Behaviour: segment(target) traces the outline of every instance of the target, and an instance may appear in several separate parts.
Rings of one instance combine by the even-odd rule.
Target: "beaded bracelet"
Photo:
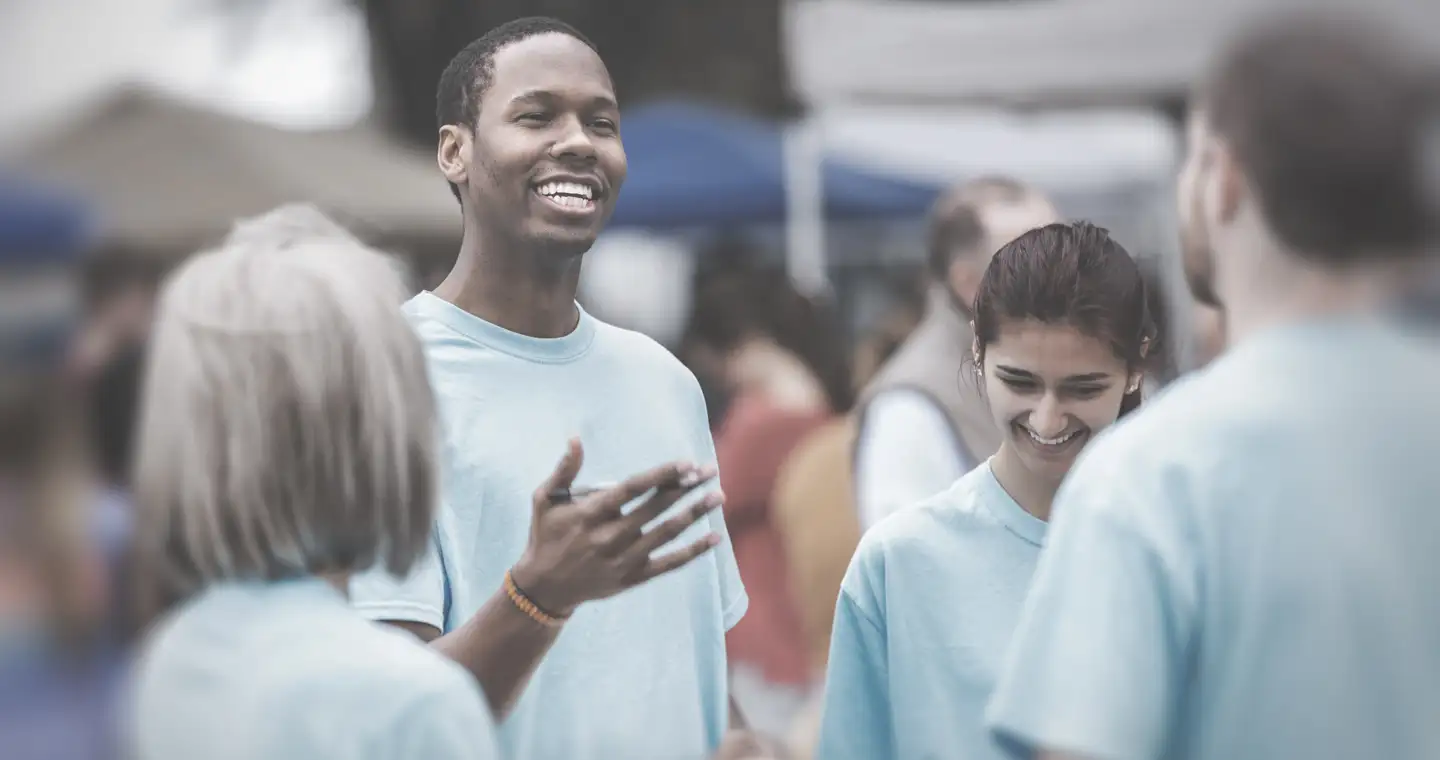
[[[566,618],[553,615],[543,610],[537,605],[515,584],[511,572],[507,570],[504,577],[504,587],[507,595],[516,607],[537,623],[547,627],[560,627],[565,622]]]

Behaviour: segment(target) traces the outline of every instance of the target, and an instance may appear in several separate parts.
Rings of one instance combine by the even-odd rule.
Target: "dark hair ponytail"
[[[1055,223],[1026,232],[1000,249],[991,261],[981,281],[974,306],[975,334],[980,353],[976,362],[983,362],[983,350],[997,339],[1002,322],[1012,320],[1033,320],[1048,324],[1065,324],[1107,343],[1132,373],[1150,368],[1163,349],[1160,326],[1163,315],[1157,319],[1145,277],[1135,260],[1106,230],[1086,222]],[[1119,415],[1126,415],[1141,405],[1142,387],[1123,396]]]

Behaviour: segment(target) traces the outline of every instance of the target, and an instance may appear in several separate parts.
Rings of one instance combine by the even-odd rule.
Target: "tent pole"
[[[828,275],[824,236],[824,195],[822,164],[823,153],[818,130],[808,119],[803,118],[786,126],[783,138],[785,195],[786,203],[786,270],[797,290],[810,297],[827,297],[832,290]]]

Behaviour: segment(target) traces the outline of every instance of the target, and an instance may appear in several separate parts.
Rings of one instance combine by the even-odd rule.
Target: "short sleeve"
[[[396,577],[381,566],[351,577],[349,588],[351,605],[359,614],[371,620],[421,623],[445,632],[446,576],[439,546],[439,527],[433,531],[425,552],[404,578]]]
[[[966,456],[957,445],[955,434],[941,410],[921,392],[909,389],[894,389],[877,394],[866,408],[856,447],[854,480],[857,504],[864,527],[871,527],[887,516],[947,489],[969,469]]]
[[[1001,744],[1020,758],[1037,749],[1057,750],[1105,760],[1137,760],[1162,756],[1171,738],[1181,685],[1186,682],[1197,600],[1194,563],[1178,529],[1180,505],[1159,491],[1147,497],[1116,483],[1114,472],[1077,472],[1056,499],[1056,516],[1000,680],[987,709],[987,723]]]
[[[720,536],[722,540],[710,553],[717,565],[720,599],[724,627],[727,632],[742,619],[748,608],[748,597],[741,579],[722,509],[715,509],[707,516],[711,532]],[[691,375],[689,381],[696,453],[700,464],[718,464],[715,445],[709,427],[706,405],[698,384]],[[716,478],[704,493],[718,488],[719,478]]]
[[[385,760],[408,758],[440,758],[459,760],[501,760],[493,719],[479,690],[470,686],[469,680],[457,673],[457,684],[422,700],[404,714],[394,734],[398,739],[394,754],[386,752],[381,755]]]
[[[851,567],[837,603],[826,674],[822,716],[816,757],[828,760],[868,760],[893,756],[895,745],[890,706],[886,632],[883,616],[865,608],[871,606],[856,598],[867,596],[868,580],[863,577],[863,568],[857,560]]]

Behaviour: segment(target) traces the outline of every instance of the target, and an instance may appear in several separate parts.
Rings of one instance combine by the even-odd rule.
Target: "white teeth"
[[[1037,443],[1048,446],[1057,446],[1067,442],[1079,434],[1080,430],[1075,430],[1056,438],[1044,438],[1026,428],[1027,434]]]
[[[592,187],[586,184],[567,182],[549,182],[537,188],[538,193],[551,198],[564,197],[574,197],[588,201],[593,199],[594,192]]]

